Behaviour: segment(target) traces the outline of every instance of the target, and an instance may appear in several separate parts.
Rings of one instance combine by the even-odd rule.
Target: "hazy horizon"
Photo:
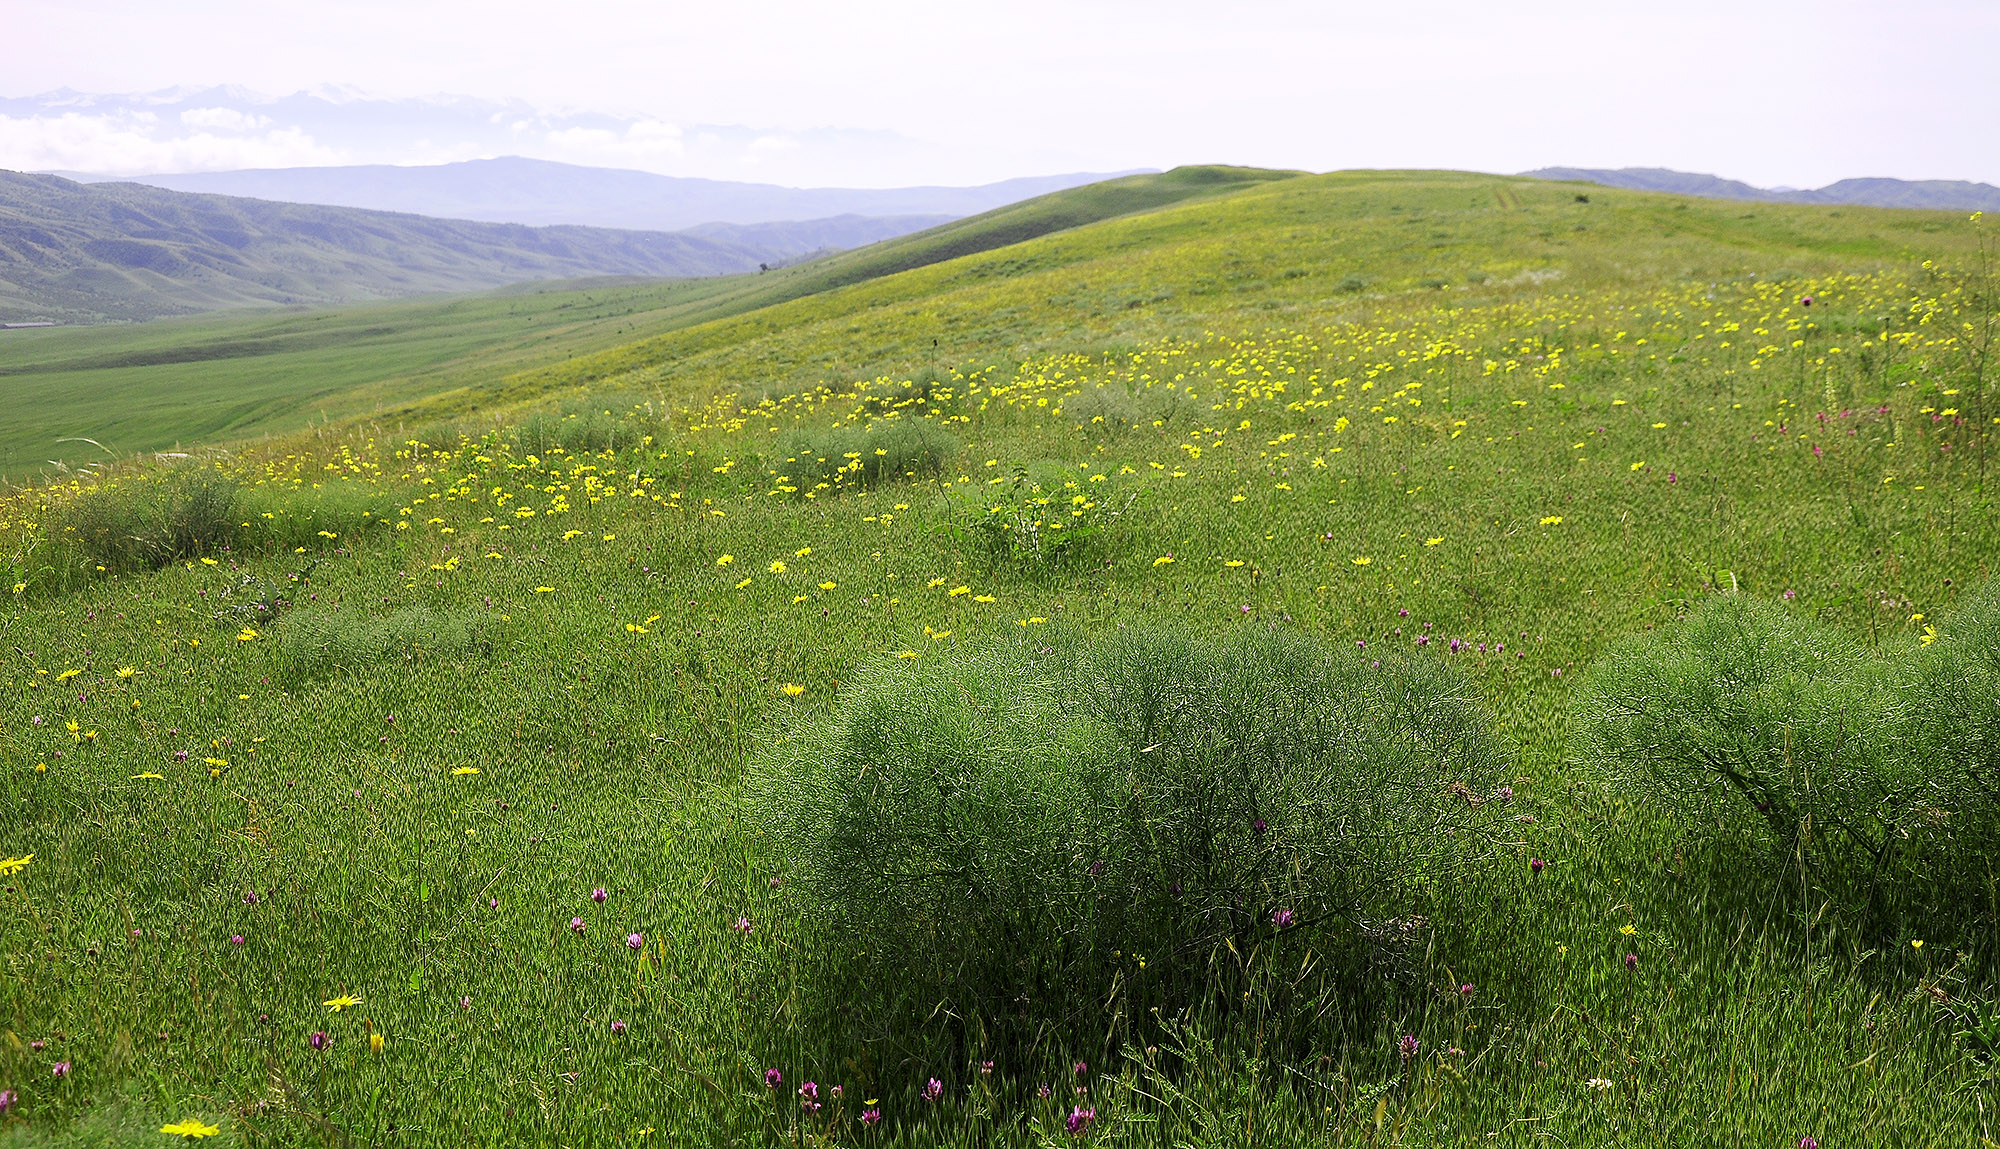
[[[0,52],[0,167],[133,175],[360,164],[427,165],[508,155],[664,174],[809,187],[971,186],[1019,176],[1216,162],[1312,170],[1412,167],[1518,172],[1547,166],[1679,168],[1767,186],[1810,187],[1865,176],[2000,182],[2000,73],[1980,57],[2000,28],[2000,7],[1960,0],[1904,5],[1891,20],[1862,4],[1719,4],[1605,11],[1550,0],[1507,8],[1450,0],[1390,11],[1354,4],[1263,3],[1221,17],[1193,4],[976,4],[944,9],[898,2],[843,9],[786,1],[728,8],[606,0],[569,8],[559,21],[518,0],[486,4],[197,0],[167,9],[120,0],[81,0],[16,13]]]

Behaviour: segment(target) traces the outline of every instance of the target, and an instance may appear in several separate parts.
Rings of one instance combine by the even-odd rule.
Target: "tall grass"
[[[1259,997],[1272,1044],[1296,1054],[1346,1024],[1366,1029],[1382,995],[1380,937],[1419,929],[1427,891],[1457,882],[1487,855],[1511,795],[1469,682],[1436,662],[1379,661],[1290,634],[1259,630],[1218,641],[1132,630],[1094,640],[1042,636],[915,668],[907,662],[873,669],[831,718],[783,742],[748,784],[749,800],[780,847],[817,944],[846,955],[820,993],[850,1000],[865,994],[884,1041],[906,1043],[935,1018],[953,1064],[977,1053],[1024,1063],[1048,1034],[1107,1028],[1136,1047],[1161,1039],[1157,1020]],[[1303,979],[1282,972],[1313,953]]]

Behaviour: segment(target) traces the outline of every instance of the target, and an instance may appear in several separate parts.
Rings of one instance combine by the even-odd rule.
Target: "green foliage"
[[[839,427],[794,436],[783,448],[783,458],[772,462],[778,490],[805,498],[846,490],[866,490],[889,483],[919,480],[937,475],[964,450],[958,440],[931,422],[908,418],[879,419],[862,427]]]
[[[1017,466],[1004,485],[954,492],[955,529],[980,542],[990,559],[1044,575],[1093,563],[1106,553],[1110,533],[1138,497],[1109,483],[1085,483],[1078,471],[1057,472],[1054,468]]]
[[[804,910],[829,946],[851,937],[871,991],[922,1017],[936,1010],[998,1047],[1015,1048],[1045,1026],[1066,1027],[1115,997],[1132,1017],[1236,998],[1265,962],[1294,961],[1309,949],[1325,955],[1302,1004],[1327,1010],[1367,994],[1366,930],[1419,909],[1426,888],[1458,879],[1480,859],[1488,828],[1512,791],[1497,788],[1501,765],[1469,681],[1434,662],[1374,661],[1298,635],[1259,630],[1216,641],[1134,630],[1096,640],[1026,640],[935,663],[873,667],[832,716],[778,746],[746,791],[792,869]]]
[[[111,572],[128,572],[151,569],[177,561],[205,555],[227,544],[237,527],[238,482],[214,469],[192,467],[135,475],[127,481],[90,490],[62,503],[48,531],[61,547],[72,548],[85,564]]]
[[[1995,752],[2000,746],[2000,594],[1990,587],[1963,606],[1942,638],[1932,629],[1922,649],[1895,660],[1879,657],[1833,628],[1798,619],[1779,605],[1732,594],[1711,599],[1667,635],[1620,643],[1593,668],[1582,705],[1588,718],[1578,760],[1611,769],[1615,784],[1671,815],[1686,831],[1757,840],[1781,866],[1802,865],[1817,887],[1872,916],[1870,929],[1907,924],[1985,886],[1996,827]]]
[[[290,683],[301,684],[341,674],[408,673],[418,667],[441,660],[462,660],[486,648],[481,616],[463,609],[443,611],[421,606],[400,609],[386,615],[367,615],[351,609],[315,607],[291,611],[276,630],[274,664]]]

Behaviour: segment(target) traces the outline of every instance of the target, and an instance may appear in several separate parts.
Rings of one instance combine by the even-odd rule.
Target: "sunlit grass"
[[[1875,938],[1784,873],[1681,833],[1577,759],[1572,684],[1620,636],[1671,626],[1708,595],[1752,592],[1882,650],[1915,649],[2000,555],[1982,457],[1993,412],[1963,377],[1951,295],[1907,265],[1770,282],[1661,279],[1639,262],[1621,277],[1521,283],[1478,302],[1424,291],[1283,314],[1136,321],[1118,347],[1058,320],[1002,353],[943,363],[928,381],[883,366],[926,328],[899,312],[891,341],[809,327],[757,334],[605,373],[600,435],[512,414],[398,434],[372,425],[198,460],[245,485],[230,547],[134,576],[103,572],[59,530],[68,487],[17,494],[0,511],[13,588],[0,715],[0,856],[8,865],[0,1079],[21,1137],[83,1141],[198,1118],[234,1141],[496,1143],[790,1140],[1030,1144],[1086,1136],[1134,1143],[1469,1142],[1963,1143],[1981,1135],[1992,1086],[1941,1010],[1980,984],[1988,938]],[[1428,923],[1370,923],[1395,961],[1366,1011],[1332,1011],[1308,1058],[1259,1045],[1258,993],[1298,971],[1243,954],[1250,1004],[1162,1016],[1146,1049],[1104,1017],[1068,1018],[1022,1063],[930,1059],[831,1000],[783,857],[741,803],[742,771],[845,694],[865,667],[913,663],[1059,627],[1086,632],[1166,619],[1195,632],[1296,628],[1371,662],[1383,653],[1449,664],[1475,683],[1508,763],[1518,845],[1436,898]],[[933,474],[797,478],[800,436],[858,436],[903,420],[964,444]],[[775,347],[816,345],[869,364],[788,386],[742,365]],[[981,525],[997,508],[1014,532],[1092,531],[1076,562],[1028,562]],[[245,615],[246,574],[285,590],[277,611]],[[1184,282],[1227,267],[1222,253],[1177,249]],[[969,264],[911,273],[942,289]],[[1242,210],[1275,212],[1289,180]]]

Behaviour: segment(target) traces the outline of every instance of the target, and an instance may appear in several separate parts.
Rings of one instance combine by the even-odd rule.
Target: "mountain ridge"
[[[172,190],[536,226],[565,224],[638,230],[681,231],[708,224],[754,224],[839,217],[968,216],[1047,193],[1135,173],[1079,173],[1019,178],[968,187],[922,186],[894,188],[785,187],[780,185],[662,175],[630,169],[592,167],[512,156],[435,165],[363,165],[253,169],[223,172],[146,175],[122,180]]]
[[[1885,177],[1849,178],[1815,189],[1760,188],[1744,182],[1711,175],[1660,168],[1599,169],[1567,167],[1551,167],[1520,173],[1529,177],[1563,181],[1579,181],[1620,188],[1762,202],[1867,206],[1935,210],[2000,211],[2000,187],[1971,181],[1937,180],[1910,181]]]

